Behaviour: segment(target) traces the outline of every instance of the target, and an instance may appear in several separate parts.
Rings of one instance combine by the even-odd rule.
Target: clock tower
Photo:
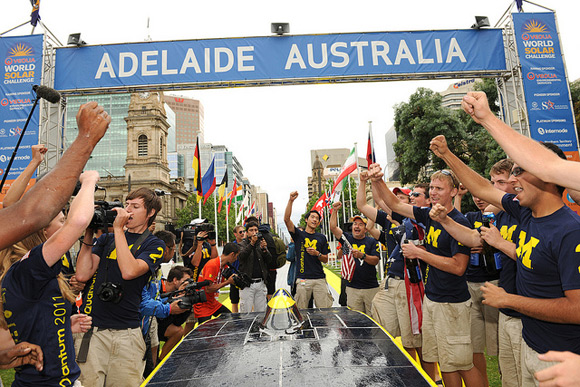
[[[166,114],[163,104],[163,92],[140,92],[142,93],[132,93],[128,111],[128,115],[125,119],[127,123],[127,155],[125,167],[126,178],[134,185],[156,188],[160,185],[170,184],[170,172],[167,159],[167,139],[169,125],[166,118]]]

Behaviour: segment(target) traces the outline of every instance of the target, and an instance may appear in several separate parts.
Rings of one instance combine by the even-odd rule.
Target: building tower
[[[317,153],[312,169],[313,184],[314,188],[313,193],[319,195],[323,192],[323,172],[324,168]]]

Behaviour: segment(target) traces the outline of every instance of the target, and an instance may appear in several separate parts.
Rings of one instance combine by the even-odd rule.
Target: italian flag
[[[332,190],[332,194],[340,182],[357,168],[357,158],[355,152],[355,148],[353,148],[350,153],[348,157],[342,167],[341,171],[339,175],[335,181]]]

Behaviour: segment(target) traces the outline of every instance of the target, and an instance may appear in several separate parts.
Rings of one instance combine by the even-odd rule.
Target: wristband
[[[366,253],[363,253],[363,257],[362,258],[363,260],[366,259]]]
[[[210,246],[214,247],[215,246],[217,245],[215,244],[210,244]]]

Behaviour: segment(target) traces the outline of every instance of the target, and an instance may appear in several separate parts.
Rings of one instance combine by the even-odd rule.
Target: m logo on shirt
[[[517,226],[518,225],[512,225],[509,229],[507,225],[503,225],[500,230],[500,233],[503,239],[508,241],[513,242],[513,232],[516,230]]]
[[[519,244],[516,250],[518,256],[521,260],[523,265],[529,269],[532,269],[531,255],[533,248],[537,246],[540,240],[534,237],[530,237],[530,240],[527,242],[525,242],[526,238],[526,232],[521,230],[519,237]]]
[[[309,238],[305,238],[304,247],[305,249],[310,247],[311,248],[316,249],[317,241],[316,239],[310,240]]]
[[[360,245],[353,244],[352,247],[357,250],[363,253],[364,255],[365,251],[366,245],[363,245],[365,244],[358,246]]]
[[[430,228],[426,238],[427,243],[431,245],[436,248],[438,247],[438,239],[442,231],[443,230],[439,229],[435,230],[433,226],[430,226]]]

